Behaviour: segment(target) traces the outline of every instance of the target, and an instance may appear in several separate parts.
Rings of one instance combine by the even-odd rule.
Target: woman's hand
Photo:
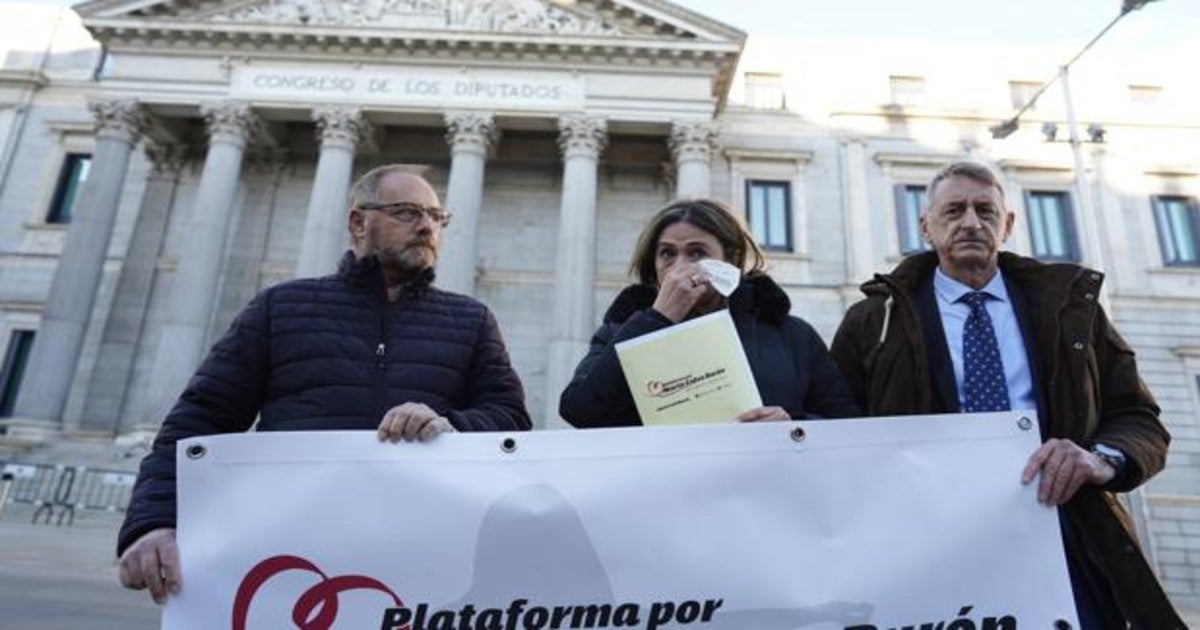
[[[736,419],[740,422],[788,421],[793,420],[787,411],[781,407],[775,406],[765,406],[749,410],[739,415]]]
[[[659,279],[660,283],[658,295],[652,307],[673,322],[678,323],[684,320],[702,298],[713,290],[709,282],[709,276],[700,266],[693,262],[675,264]]]

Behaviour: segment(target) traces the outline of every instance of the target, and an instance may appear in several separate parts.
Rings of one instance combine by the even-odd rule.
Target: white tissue
[[[724,297],[730,296],[740,283],[741,273],[739,269],[733,265],[717,259],[704,259],[698,263],[708,276],[710,284]]]

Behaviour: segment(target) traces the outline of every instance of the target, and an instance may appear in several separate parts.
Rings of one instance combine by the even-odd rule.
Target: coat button
[[[1081,342],[1076,341],[1073,345],[1074,349],[1077,350],[1083,350],[1085,345]]]
[[[1096,281],[1100,280],[1100,275],[1096,273],[1092,273],[1094,274],[1091,274],[1091,279]]]
[[[1089,292],[1085,295],[1085,299],[1090,300],[1088,301],[1094,300],[1095,297],[1094,294]]]

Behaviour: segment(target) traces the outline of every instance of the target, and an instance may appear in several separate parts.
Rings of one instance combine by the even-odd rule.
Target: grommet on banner
[[[515,439],[511,437],[507,437],[502,441],[501,446],[501,450],[506,453],[514,453],[517,449],[517,443]]]
[[[194,444],[187,447],[186,452],[187,457],[191,459],[199,459],[205,456],[207,452],[206,447],[201,444]]]
[[[790,431],[791,439],[796,442],[799,443],[804,441],[806,437],[806,433],[803,428],[797,426]]]
[[[1017,422],[1019,429],[1029,431],[1032,427],[1032,422],[1030,418],[1026,417],[1021,417]]]
[[[1054,626],[1055,630],[1073,630],[1073,625],[1066,620],[1060,618],[1054,622]]]

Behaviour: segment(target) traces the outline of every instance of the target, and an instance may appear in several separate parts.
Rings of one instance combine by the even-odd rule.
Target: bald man
[[[261,431],[374,430],[381,442],[423,442],[449,431],[527,431],[531,425],[524,403],[524,395],[491,312],[477,300],[431,287],[441,231],[451,217],[441,208],[437,194],[424,179],[392,164],[369,171],[353,187],[347,218],[352,244],[334,275],[285,282],[260,292],[215,344],[164,421],[152,449],[142,463],[125,521],[119,534],[120,580],[129,589],[147,589],[158,604],[181,588],[178,549],[176,543],[175,442],[194,436],[248,431],[252,426]]]

